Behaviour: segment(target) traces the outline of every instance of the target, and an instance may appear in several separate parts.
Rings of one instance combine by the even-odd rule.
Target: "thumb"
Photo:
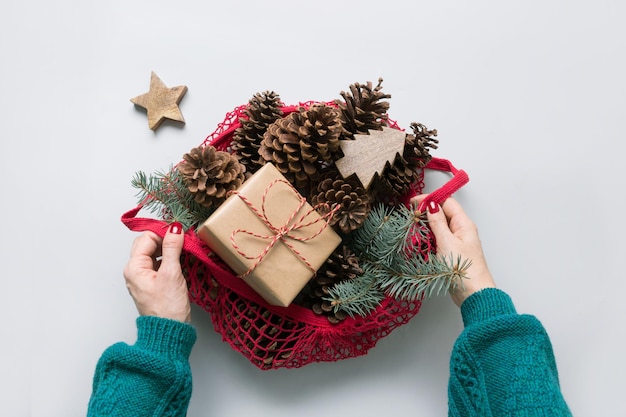
[[[180,254],[181,256],[184,241],[184,237],[182,224],[178,222],[174,222],[170,226],[162,241],[162,255],[161,266],[180,265]]]

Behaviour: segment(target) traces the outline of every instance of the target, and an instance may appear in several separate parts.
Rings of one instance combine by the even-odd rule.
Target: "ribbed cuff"
[[[473,294],[466,299],[461,306],[461,313],[465,327],[488,320],[495,317],[505,315],[513,315],[517,313],[512,300],[505,292],[496,288],[485,288]]]
[[[189,324],[170,319],[152,316],[139,316],[136,321],[138,332],[138,336],[135,345],[137,347],[167,356],[184,360],[188,360],[190,354],[193,346],[196,340],[196,330]]]

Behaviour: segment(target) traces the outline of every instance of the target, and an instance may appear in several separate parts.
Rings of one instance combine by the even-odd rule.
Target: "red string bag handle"
[[[330,327],[334,326],[324,317],[316,315],[309,309],[293,303],[288,307],[270,305],[242,279],[233,279],[234,275],[227,267],[217,263],[210,257],[211,251],[196,234],[194,229],[190,229],[185,232],[183,251],[191,254],[210,267],[212,275],[218,280],[221,285],[232,290],[241,296],[256,303],[273,312],[279,312],[296,320],[320,327]],[[143,206],[138,206],[126,212],[121,217],[122,223],[131,231],[150,231],[163,238],[170,224],[162,220],[150,218],[137,217]],[[349,318],[345,321],[356,319]]]
[[[446,199],[450,197],[463,186],[469,182],[469,176],[464,170],[456,168],[449,160],[433,157],[424,168],[450,173],[454,176],[441,187],[428,194],[420,204],[417,210],[423,213],[431,202],[441,205]]]

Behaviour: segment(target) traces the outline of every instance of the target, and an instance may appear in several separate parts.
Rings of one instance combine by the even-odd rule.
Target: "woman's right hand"
[[[465,279],[451,290],[451,297],[455,304],[460,307],[464,300],[474,293],[485,288],[495,288],[496,286],[487,264],[479,237],[477,228],[473,221],[468,217],[459,203],[454,198],[449,198],[440,206],[433,202],[427,205],[427,219],[436,240],[436,252],[438,257],[453,258],[460,256],[462,260],[470,260],[471,264],[467,269]],[[411,200],[419,204],[427,195],[421,195]]]

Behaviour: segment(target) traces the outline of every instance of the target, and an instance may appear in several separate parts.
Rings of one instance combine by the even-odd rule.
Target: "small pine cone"
[[[241,125],[235,132],[231,144],[232,150],[239,159],[240,163],[246,166],[246,177],[250,176],[260,168],[265,162],[258,153],[260,145],[267,127],[275,121],[283,116],[281,108],[282,103],[278,94],[274,92],[268,91],[256,94],[251,98],[245,111],[247,118],[239,118]]]
[[[212,146],[194,148],[183,156],[183,160],[177,167],[183,176],[189,190],[197,202],[207,207],[217,207],[225,200],[229,191],[237,189],[243,182],[245,178],[245,166],[238,162],[237,158],[227,152],[217,150]]]
[[[319,172],[323,165],[334,158],[339,149],[339,138],[341,126],[338,116],[338,112],[333,108],[325,105],[315,105],[307,110],[303,108],[283,118],[277,120],[269,126],[265,134],[258,153],[265,161],[274,163],[279,171],[293,184],[301,191],[308,191],[312,182],[319,176]]]
[[[306,288],[301,294],[300,301],[305,307],[309,307],[316,314],[326,316],[331,323],[337,323],[345,319],[347,315],[344,311],[340,310],[335,312],[333,307],[330,302],[324,299],[329,293],[329,288],[336,284],[346,280],[353,279],[362,274],[363,271],[359,264],[359,258],[345,245],[341,245],[333,252],[317,272],[314,278],[308,283]]]
[[[438,140],[435,138],[437,135],[437,130],[429,130],[422,124],[414,122],[410,125],[415,135],[407,135],[403,155],[409,166],[415,169],[424,167],[432,158],[429,149],[437,149]]]
[[[360,227],[367,217],[371,209],[370,202],[367,192],[363,187],[357,177],[354,174],[344,180],[335,169],[330,169],[325,175],[325,179],[321,180],[312,192],[310,199],[312,205],[316,205],[326,203],[331,210],[337,203],[340,207],[330,220],[329,225],[339,228],[340,231],[346,234]],[[322,208],[319,211],[323,213],[328,211]]]
[[[350,85],[350,93],[342,91],[340,94],[344,99],[344,103],[339,100],[334,100],[341,112],[342,130],[342,139],[354,139],[354,134],[367,134],[369,130],[380,130],[385,125],[388,118],[387,112],[389,108],[389,102],[381,100],[391,98],[391,95],[382,92],[382,83],[383,79],[379,78],[377,87],[372,88],[371,81],[364,85],[357,83]]]

